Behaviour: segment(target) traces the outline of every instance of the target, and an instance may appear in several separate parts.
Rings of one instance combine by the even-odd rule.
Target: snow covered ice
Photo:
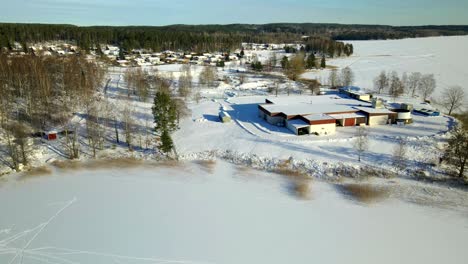
[[[418,205],[391,198],[384,201],[367,205],[347,198],[334,185],[318,181],[310,182],[311,200],[300,200],[290,193],[288,179],[283,176],[239,167],[223,162],[217,162],[211,171],[205,166],[187,162],[178,166],[145,166],[133,169],[73,170],[58,170],[49,176],[11,179],[0,186],[0,201],[11,201],[0,205],[1,212],[0,225],[6,232],[0,232],[0,263],[8,263],[17,253],[23,255],[21,263],[272,263],[439,263],[464,263],[468,255],[464,248],[467,242],[466,213]],[[19,263],[19,255],[14,263]]]

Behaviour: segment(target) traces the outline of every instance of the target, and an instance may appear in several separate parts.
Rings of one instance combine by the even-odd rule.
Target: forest
[[[25,43],[61,40],[74,42],[85,50],[99,43],[105,43],[117,45],[126,50],[141,48],[156,50],[227,51],[239,48],[242,42],[261,43],[290,43],[300,41],[302,36],[319,37],[324,38],[330,41],[337,40],[399,39],[404,38],[455,35],[468,35],[468,26],[423,26],[399,27],[380,25],[359,25],[325,24],[303,23],[304,24],[284,23],[257,25],[243,24],[217,25],[180,25],[158,26],[101,26],[83,27],[72,25],[0,23],[0,47],[11,47],[14,42]]]

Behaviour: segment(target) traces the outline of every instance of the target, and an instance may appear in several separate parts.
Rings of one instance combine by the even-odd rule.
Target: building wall
[[[355,126],[356,124],[356,118],[346,118],[344,122],[344,126]]]
[[[261,119],[265,119],[266,115],[263,111],[259,109],[258,114]]]
[[[357,118],[356,119],[356,125],[365,124],[367,123],[367,118],[365,117],[359,117]]]
[[[311,125],[309,131],[310,134],[327,135],[334,134],[336,131],[336,124],[332,123],[334,124],[327,124],[315,125]]]
[[[359,99],[362,100],[366,101],[370,101],[371,99],[369,94],[363,94],[359,96]]]
[[[298,133],[297,129],[293,126],[288,123],[290,122],[286,122],[286,127],[290,130],[296,135],[298,134]]]
[[[329,119],[325,120],[321,120],[307,121],[305,121],[310,123],[310,125],[315,125],[332,124],[336,124],[336,120],[334,119]]]
[[[266,119],[266,121],[271,124],[274,125],[278,125],[280,123],[284,125],[284,123],[285,119],[283,117],[279,116],[268,116],[267,114]]]
[[[380,116],[369,116],[369,126],[378,125],[383,125],[387,124],[389,118],[388,115],[384,115]]]

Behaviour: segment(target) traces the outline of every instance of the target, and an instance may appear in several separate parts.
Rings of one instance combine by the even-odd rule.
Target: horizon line
[[[442,27],[446,26],[455,27],[468,27],[468,24],[429,24],[407,25],[400,25],[378,24],[345,23],[323,22],[280,22],[258,23],[221,23],[199,24],[189,24],[181,23],[160,25],[138,24],[123,24],[119,25],[103,24],[83,25],[68,23],[58,23],[36,22],[4,22],[0,21],[0,24],[13,24],[36,25],[59,25],[81,27],[159,27],[182,26],[220,26],[243,25],[255,25],[260,26],[264,25],[285,24],[289,24],[302,25],[306,24],[321,25],[333,25],[356,26],[382,26],[399,28],[404,27]]]

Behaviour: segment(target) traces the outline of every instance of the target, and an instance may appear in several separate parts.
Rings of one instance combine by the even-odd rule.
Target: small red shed
[[[55,140],[57,140],[57,131],[53,130],[54,131],[49,131],[45,133],[45,138],[50,141]]]

